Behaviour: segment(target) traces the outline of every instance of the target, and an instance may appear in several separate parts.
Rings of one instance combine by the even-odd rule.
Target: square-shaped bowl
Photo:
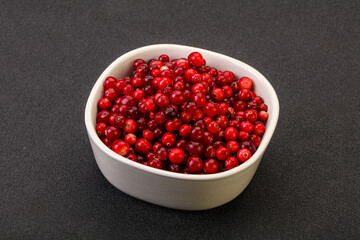
[[[100,170],[108,181],[118,189],[134,197],[155,204],[171,208],[187,210],[201,210],[213,208],[229,202],[236,197],[245,189],[252,179],[274,132],[277,123],[279,112],[279,104],[277,96],[273,88],[266,78],[256,70],[248,65],[236,59],[214,52],[194,47],[170,44],[159,44],[139,48],[122,55],[106,68],[94,85],[87,102],[85,112],[85,124],[95,158]],[[266,131],[256,152],[249,160],[233,169],[223,172],[205,175],[198,175],[175,173],[149,167],[129,160],[117,154],[103,144],[95,130],[98,100],[103,96],[103,82],[107,76],[122,78],[129,74],[134,60],[140,58],[147,60],[157,57],[161,54],[168,54],[171,59],[185,57],[195,51],[201,53],[206,60],[207,65],[223,71],[228,70],[234,73],[237,79],[246,76],[253,80],[255,93],[263,98],[268,107],[269,118],[266,124]]]

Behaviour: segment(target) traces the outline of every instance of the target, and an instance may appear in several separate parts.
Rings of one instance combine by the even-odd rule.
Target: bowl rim
[[[122,163],[134,168],[153,174],[168,178],[187,180],[203,181],[220,179],[235,175],[245,170],[255,163],[262,155],[265,151],[273,135],[278,121],[279,113],[279,103],[278,98],[274,89],[270,83],[259,71],[247,64],[241,61],[223,54],[200,48],[189,46],[174,44],[155,44],[138,48],[128,52],[120,56],[108,66],[95,82],[88,98],[85,109],[85,123],[89,139],[108,156]],[[272,113],[269,117],[273,121],[267,122],[266,133],[263,137],[261,143],[253,156],[244,163],[232,169],[222,172],[210,174],[185,174],[172,172],[143,165],[143,164],[131,161],[114,152],[103,143],[97,134],[94,126],[91,121],[91,112],[92,104],[94,104],[96,94],[99,88],[103,86],[103,81],[114,67],[124,60],[145,51],[158,51],[160,55],[164,50],[170,48],[185,49],[189,51],[195,51],[212,55],[220,59],[225,59],[234,62],[251,72],[259,78],[261,78],[267,86],[267,90],[270,92],[272,105],[273,106]]]

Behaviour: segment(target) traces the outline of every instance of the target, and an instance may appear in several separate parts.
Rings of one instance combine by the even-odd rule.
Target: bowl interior
[[[273,134],[277,123],[279,112],[279,105],[277,96],[273,88],[263,75],[250,66],[240,61],[230,57],[217,53],[203,49],[186,46],[170,44],[160,44],[143,47],[129,52],[121,56],[112,63],[101,75],[95,84],[90,95],[86,106],[85,115],[85,122],[89,136],[97,145],[101,149],[114,158],[136,167],[140,168],[144,170],[170,177],[197,179],[210,179],[222,177],[239,172],[243,170],[255,162],[255,160],[261,157],[265,150]],[[262,138],[261,143],[256,152],[248,161],[233,169],[219,173],[207,175],[195,175],[174,173],[148,167],[128,160],[115,153],[105,146],[98,137],[95,130],[95,122],[97,111],[97,101],[102,97],[103,89],[103,82],[107,76],[113,76],[117,78],[122,78],[128,75],[132,68],[132,62],[136,59],[140,58],[146,60],[154,59],[163,54],[169,55],[170,59],[187,57],[190,53],[195,51],[200,52],[206,60],[207,65],[223,71],[228,70],[233,72],[238,79],[244,76],[251,78],[254,83],[254,92],[263,98],[268,107],[269,118],[266,124],[266,131]]]

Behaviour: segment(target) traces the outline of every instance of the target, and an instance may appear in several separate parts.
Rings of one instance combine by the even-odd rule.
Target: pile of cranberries
[[[105,79],[103,97],[98,102],[98,109],[96,131],[104,144],[118,154],[131,160],[152,167],[182,173],[214,173],[231,169],[248,160],[255,152],[261,141],[261,137],[265,131],[265,124],[268,118],[267,107],[262,98],[258,96],[252,91],[253,83],[251,79],[247,77],[237,79],[232,71],[220,71],[206,65],[206,61],[200,53],[194,51],[186,58],[175,59],[170,61],[169,56],[164,54],[160,55],[157,60],[153,59],[147,62],[141,59],[136,59],[133,63],[134,70],[130,76],[120,79],[110,76]]]

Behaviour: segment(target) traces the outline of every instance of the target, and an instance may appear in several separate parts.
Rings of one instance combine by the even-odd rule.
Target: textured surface
[[[152,239],[164,238],[229,239],[239,238],[270,239],[327,239],[331,238],[360,239],[359,205],[360,91],[360,13],[360,1],[265,1],[207,1],[203,4],[199,1],[134,1],[130,3],[115,1],[74,1],[70,4],[63,1],[22,2],[0,1],[0,138],[0,235],[5,239],[99,239],[136,239],[142,236]],[[199,212],[178,211],[155,206],[127,196],[110,185],[98,170],[87,138],[83,117],[85,104],[93,84],[106,66],[123,53],[138,47],[157,43],[175,43],[199,47],[222,53],[244,61],[257,69],[267,77],[277,91],[280,103],[280,116],[277,129],[257,173],[248,188],[237,198],[228,204],[215,209]]]

